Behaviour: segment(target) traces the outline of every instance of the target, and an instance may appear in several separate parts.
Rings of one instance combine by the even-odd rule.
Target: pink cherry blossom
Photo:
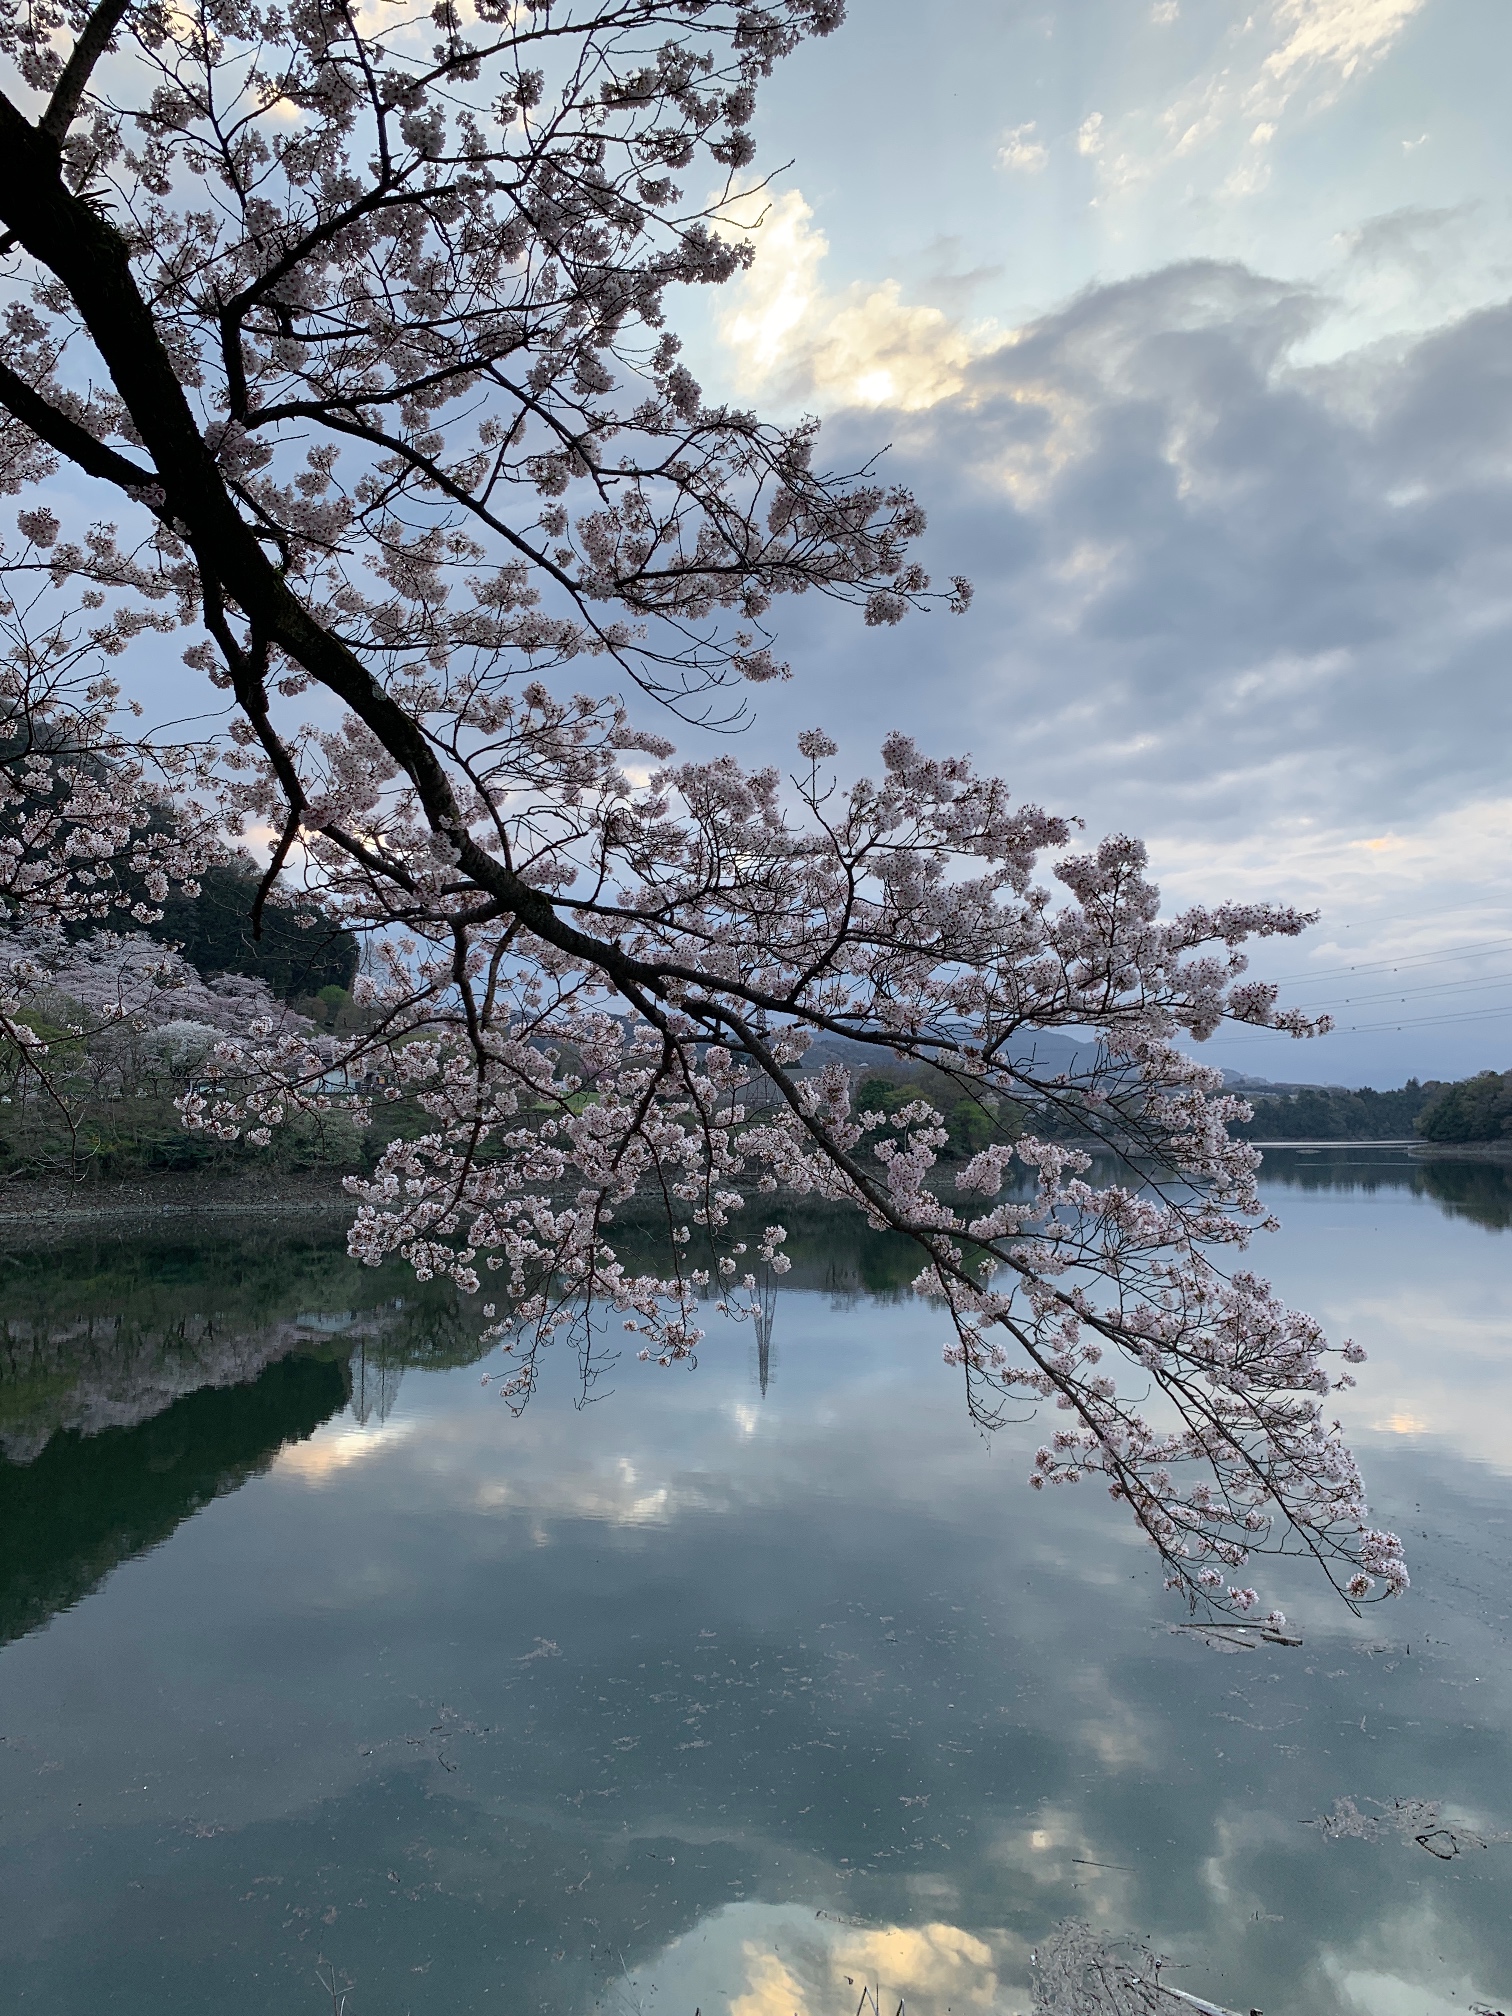
[[[9,628],[0,697],[19,735],[0,782],[0,900],[22,930],[120,925],[117,864],[128,860],[154,899],[246,833],[268,836],[263,901],[301,887],[365,941],[364,1029],[335,1043],[262,1013],[226,1028],[180,1103],[187,1128],[260,1143],[298,1117],[415,1099],[428,1123],[353,1182],[352,1253],[490,1291],[513,1405],[529,1398],[547,1342],[574,1336],[592,1364],[609,1311],[659,1364],[693,1360],[709,1313],[751,1319],[787,1261],[768,1199],[835,1199],[909,1239],[967,1403],[985,1424],[1034,1406],[1053,1421],[1030,1477],[1038,1489],[1098,1480],[1134,1519],[1190,1599],[1247,1614],[1259,1599],[1239,1573],[1265,1551],[1306,1551],[1350,1598],[1407,1586],[1398,1540],[1370,1524],[1361,1479],[1326,1405],[1341,1378],[1319,1325],[1283,1305],[1243,1259],[1264,1218],[1251,1150],[1228,1133],[1247,1110],[1188,1052],[1227,1021],[1310,1034],[1245,967],[1247,942],[1300,932],[1309,919],[1263,903],[1163,913],[1137,839],[1081,846],[1068,819],[1015,799],[1004,782],[892,734],[875,773],[842,783],[830,734],[804,731],[799,775],[674,751],[680,721],[738,716],[743,687],[786,676],[772,615],[783,595],[819,593],[882,625],[970,595],[959,578],[937,597],[913,552],[923,513],[874,469],[827,470],[813,421],[783,428],[704,397],[666,320],[678,287],[721,285],[753,256],[729,209],[751,160],[754,94],[777,60],[840,23],[839,0],[648,0],[437,8],[423,42],[314,1],[0,0],[0,219],[8,261],[0,320],[0,491],[27,497],[0,562]],[[850,1071],[806,1056],[830,1038],[935,1067],[984,1110],[1027,1117],[975,1157],[954,1193],[937,1180],[945,1123],[922,1098],[885,1118],[853,1112]],[[187,627],[186,667],[225,696],[225,731],[179,744],[134,734],[100,670]],[[31,1057],[24,990],[62,984],[60,958],[20,937],[3,1031]],[[668,1219],[667,1258],[634,1272],[615,1248],[616,1217],[650,1197]],[[1078,1035],[1088,1062],[1059,1076],[1035,1067],[1035,1031]],[[128,943],[71,956],[112,970],[121,1003],[140,978]],[[74,525],[83,488],[112,518]]]

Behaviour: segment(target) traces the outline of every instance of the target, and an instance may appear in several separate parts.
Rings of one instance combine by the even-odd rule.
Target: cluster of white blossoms
[[[1245,1108],[1183,1050],[1229,1021],[1309,1033],[1246,973],[1244,945],[1308,921],[1262,904],[1161,915],[1137,841],[1075,851],[1070,824],[893,735],[876,779],[836,782],[829,734],[806,731],[795,776],[719,758],[677,763],[669,737],[568,683],[574,662],[657,701],[662,727],[720,718],[721,696],[785,673],[769,618],[781,595],[817,592],[890,624],[937,599],[912,552],[923,514],[873,470],[825,471],[813,423],[784,428],[703,398],[666,323],[669,288],[721,283],[750,260],[728,206],[746,185],[756,89],[778,59],[840,23],[839,0],[481,0],[379,38],[367,15],[329,0],[0,0],[0,51],[15,73],[0,101],[0,489],[37,491],[10,574],[97,611],[85,643],[108,656],[173,623],[196,627],[184,662],[225,694],[230,725],[171,788],[175,820],[107,819],[88,766],[57,786],[19,761],[15,913],[106,903],[90,879],[125,848],[151,894],[194,863],[154,852],[160,832],[210,843],[189,796],[213,776],[220,833],[271,836],[259,907],[294,880],[368,946],[360,1029],[332,1043],[264,1019],[212,1053],[182,1106],[187,1126],[258,1143],[300,1116],[419,1109],[355,1190],[351,1251],[491,1293],[517,1404],[530,1393],[544,1343],[611,1310],[657,1361],[690,1359],[707,1309],[746,1314],[784,1259],[774,1197],[838,1199],[913,1242],[970,1404],[985,1422],[1026,1400],[1065,1418],[1033,1466],[1039,1487],[1100,1477],[1193,1601],[1247,1613],[1253,1556],[1307,1551],[1350,1599],[1406,1586],[1398,1541],[1377,1530],[1326,1403],[1351,1361],[1236,1261],[1262,1226],[1253,1152],[1228,1133]],[[938,1180],[944,1122],[924,1099],[886,1117],[854,1111],[847,1071],[803,1068],[814,1039],[838,1037],[943,1073],[993,1137],[954,1188]],[[59,465],[102,489],[126,524],[67,539],[43,493]],[[650,1274],[620,1258],[615,1221],[650,1198],[665,1215],[667,1260]],[[1087,1067],[1053,1078],[1035,1068],[1035,1032],[1074,1031]],[[77,835],[43,868],[42,799]]]

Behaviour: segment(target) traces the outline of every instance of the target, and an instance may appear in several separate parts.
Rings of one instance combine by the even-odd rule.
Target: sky
[[[1229,1069],[1278,1081],[1387,1085],[1512,1066],[1512,126],[1504,114],[1512,19],[1506,0],[850,0],[845,26],[782,63],[758,99],[756,171],[772,178],[737,206],[757,250],[751,271],[724,289],[689,289],[667,303],[705,392],[780,417],[821,416],[820,461],[851,470],[875,457],[930,513],[921,556],[939,581],[969,575],[974,606],[877,631],[813,596],[773,610],[792,683],[758,688],[739,756],[792,765],[799,730],[822,726],[841,744],[840,775],[875,773],[882,736],[900,727],[936,755],[966,751],[1024,798],[1144,840],[1168,904],[1273,898],[1320,914],[1304,939],[1258,949],[1253,970],[1283,983],[1283,1001],[1335,1015],[1335,1034],[1303,1045],[1271,1032],[1220,1032],[1202,1054]],[[141,689],[150,707],[180,718],[220,699],[189,696],[174,652]]]
[[[1263,951],[1254,969],[1287,983],[1282,998],[1336,1014],[1336,1034],[1309,1044],[1243,1031],[1204,1046],[1210,1061],[1275,1080],[1384,1085],[1512,1065],[1512,132],[1504,111],[1512,16],[1501,0],[945,0],[925,11],[890,0],[851,0],[845,27],[782,65],[757,112],[758,167],[782,170],[751,208],[757,259],[734,287],[691,297],[678,320],[707,393],[825,420],[820,459],[845,468],[886,447],[886,473],[913,486],[931,515],[923,557],[939,577],[968,573],[977,596],[967,616],[930,615],[881,634],[810,598],[779,612],[792,684],[761,689],[745,755],[789,759],[797,730],[819,724],[840,740],[842,770],[874,770],[881,735],[900,726],[937,754],[965,748],[1023,796],[1084,818],[1088,834],[1138,832],[1171,902],[1271,897],[1323,913],[1305,939]]]

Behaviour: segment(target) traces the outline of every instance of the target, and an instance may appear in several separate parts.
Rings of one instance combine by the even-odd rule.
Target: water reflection
[[[479,1386],[469,1310],[351,1270],[327,1247],[140,1263],[109,1287],[109,1256],[12,1270],[14,1336],[48,1335],[70,1398],[26,1399],[16,1417],[43,1448],[0,1479],[32,1495],[19,1553],[54,1620],[1,1654],[0,1969],[17,2008],[185,2016],[213,1995],[231,2016],[307,2007],[319,1955],[357,1980],[349,2016],[503,2009],[725,2016],[850,2016],[866,1981],[916,2013],[1028,2010],[1030,1952],[1061,1917],[1149,1937],[1180,1964],[1167,1979],[1230,2008],[1386,2016],[1507,2007],[1512,1747],[1507,1465],[1473,1459],[1508,1399],[1506,1253],[1399,1159],[1394,1180],[1293,1182],[1266,1160],[1288,1228],[1266,1256],[1284,1286],[1371,1345],[1354,1417],[1379,1505],[1413,1534],[1413,1596],[1356,1624],[1304,1586],[1276,1590],[1307,1644],[1222,1652],[1169,1628],[1156,1574],[1106,1501],[1023,1488],[1036,1428],[977,1436],[897,1248],[794,1224],[795,1270],[765,1331],[714,1337],[697,1373],[621,1364],[605,1403],[580,1412],[565,1358],[518,1422]],[[179,1338],[270,1336],[284,1322],[300,1341],[246,1380],[155,1405]],[[1311,1824],[1349,1799],[1367,1816],[1402,1798],[1433,1800],[1464,1851],[1443,1860],[1397,1829],[1339,1839]],[[77,1422],[100,1390],[130,1402],[130,1361],[151,1417],[89,1436]],[[111,1306],[131,1347],[100,1372]]]
[[[1401,1190],[1436,1202],[1444,1211],[1499,1231],[1512,1227],[1512,1162],[1376,1149],[1369,1144],[1342,1144],[1316,1150],[1266,1149],[1262,1166],[1266,1185],[1289,1189],[1374,1193],[1382,1189]]]
[[[185,1519],[266,1469],[280,1448],[305,1439],[347,1405],[350,1391],[343,1367],[335,1362],[295,1356],[267,1366],[252,1380],[234,1389],[206,1390],[177,1399],[137,1428],[108,1428],[89,1437],[70,1429],[55,1434],[29,1463],[0,1463],[0,1645],[35,1629],[89,1595],[119,1563],[162,1543]]]
[[[313,1430],[349,1406],[361,1426],[389,1419],[405,1364],[470,1363],[478,1354],[479,1317],[449,1294],[423,1294],[394,1269],[375,1275],[346,1264],[339,1233],[319,1241],[218,1238],[202,1245],[110,1239],[5,1256],[0,1329],[0,1644],[38,1628],[94,1590],[117,1565],[157,1545],[212,1500],[234,1491],[296,1445],[315,1469],[331,1459],[308,1448]]]
[[[482,1319],[450,1295],[420,1288],[401,1268],[367,1271],[346,1261],[341,1233],[333,1229],[322,1238],[216,1237],[201,1241],[106,1238],[0,1256],[0,1457],[25,1464],[64,1428],[86,1436],[147,1421],[186,1394],[212,1387],[242,1387],[290,1352],[311,1350],[345,1359],[355,1347],[380,1345],[386,1363],[470,1363]]]
[[[1030,1958],[1018,1941],[1000,1933],[988,1939],[945,1920],[875,1926],[789,1906],[739,1902],[719,1907],[698,1923],[695,1933],[674,1939],[621,1987],[624,1999],[647,1995],[654,1979],[657,2003],[669,2009],[694,2006],[707,1980],[720,1979],[731,2016],[796,2016],[796,2012],[834,2011],[853,2016],[862,1988],[871,1988],[889,2016],[900,2001],[920,2016],[1002,2008],[1000,1964],[1022,1973]],[[615,2007],[607,1997],[597,2007]]]

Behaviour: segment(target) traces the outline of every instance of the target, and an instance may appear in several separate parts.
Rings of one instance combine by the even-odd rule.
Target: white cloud
[[[1332,104],[1346,86],[1386,59],[1428,0],[1276,0],[1263,14],[1238,9],[1202,65],[1156,111],[1143,104],[1119,117],[1088,116],[1077,138],[1081,153],[1098,158],[1102,199],[1132,196],[1163,174],[1206,150],[1228,155],[1227,164],[1211,177],[1219,197],[1233,202],[1254,196],[1268,186],[1272,173],[1269,157],[1288,120],[1313,114]]]
[[[1279,821],[1266,829],[1258,850],[1253,836],[1215,846],[1177,837],[1162,845],[1171,885],[1190,892],[1216,872],[1228,886],[1254,893],[1281,874],[1299,902],[1366,921],[1374,914],[1396,926],[1392,936],[1370,940],[1372,948],[1408,956],[1450,940],[1467,943],[1504,924],[1512,898],[1512,797],[1476,798],[1421,820],[1381,830],[1366,822],[1328,822],[1314,816]],[[1331,963],[1341,950],[1323,937],[1309,947],[1308,957]],[[1417,922],[1404,929],[1396,922],[1426,896],[1429,900]],[[1442,891],[1452,884],[1457,899],[1446,907]],[[1356,945],[1350,956],[1364,956]]]
[[[833,294],[824,288],[821,269],[829,247],[800,191],[792,190],[775,199],[754,231],[755,263],[731,290],[731,304],[720,319],[718,331],[733,361],[735,385],[743,395],[767,390],[821,406],[891,407],[904,412],[918,411],[961,391],[970,359],[997,338],[990,332],[971,332],[935,306],[905,302],[896,280],[857,285]]]
[[[1037,122],[1031,121],[1006,131],[997,153],[997,164],[1004,169],[1023,173],[1036,174],[1043,170],[1049,159],[1048,149],[1041,142],[1033,137],[1037,129]]]
[[[1279,0],[1272,19],[1285,38],[1268,54],[1262,67],[1264,76],[1285,82],[1314,69],[1332,69],[1340,79],[1347,79],[1388,52],[1410,20],[1422,10],[1427,0]]]
[[[822,232],[811,228],[812,212],[796,188],[777,197],[761,217],[745,224],[756,245],[754,264],[732,290],[734,304],[720,320],[721,335],[737,355],[742,385],[759,385],[771,377],[785,362],[797,334],[807,326],[820,293],[819,269],[830,247]]]

